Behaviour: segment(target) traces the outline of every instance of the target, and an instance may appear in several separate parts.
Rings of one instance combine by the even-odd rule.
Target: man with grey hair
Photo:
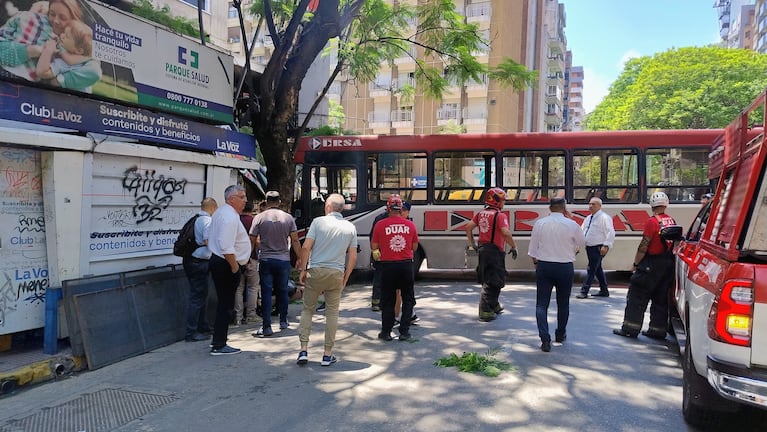
[[[247,231],[241,222],[239,216],[244,209],[247,199],[245,189],[239,185],[231,185],[225,189],[225,204],[221,206],[213,213],[209,233],[209,241],[208,246],[212,254],[209,263],[210,270],[218,298],[218,303],[210,354],[215,355],[239,354],[241,350],[227,345],[228,327],[231,320],[234,308],[234,296],[241,277],[241,266],[245,266],[248,262],[251,254],[251,243]]]
[[[592,197],[589,202],[589,209],[590,215],[586,217],[581,225],[583,231],[586,239],[586,251],[588,260],[587,275],[581,288],[580,294],[575,298],[584,299],[589,297],[589,291],[595,277],[598,280],[600,289],[599,293],[594,295],[596,297],[609,297],[609,292],[606,278],[602,266],[602,260],[612,246],[615,238],[615,233],[612,219],[607,213],[602,210],[602,200],[597,197]]]
[[[305,365],[308,361],[308,344],[311,331],[312,319],[319,295],[324,293],[326,308],[326,318],[324,349],[321,366],[328,366],[336,362],[333,350],[337,326],[341,293],[348,281],[357,261],[357,238],[356,229],[351,222],[344,220],[341,212],[345,203],[344,197],[339,194],[331,194],[325,201],[325,216],[319,217],[312,221],[302,248],[300,262],[307,264],[301,269],[300,282],[305,285],[302,312],[299,327],[300,350],[297,361],[298,365]]]

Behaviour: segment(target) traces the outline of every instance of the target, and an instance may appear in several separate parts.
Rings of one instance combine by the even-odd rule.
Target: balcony
[[[551,74],[560,73],[564,73],[564,59],[560,56],[556,56],[552,57],[549,57],[547,63],[548,69],[548,73]]]
[[[417,50],[415,47],[411,47],[408,52],[404,53],[404,51],[401,56],[394,59],[394,65],[400,65],[411,64],[415,65],[415,60],[417,56]]]
[[[561,107],[562,103],[561,91],[558,87],[555,92],[547,92],[545,95],[545,103],[547,104],[560,105]]]
[[[390,113],[386,112],[372,112],[368,114],[368,127],[375,131],[379,131],[383,129],[387,130],[391,128],[391,124]]]
[[[551,37],[553,38],[549,38],[548,43],[549,51],[551,56],[560,56],[564,54],[566,50],[564,44],[562,40],[556,37]]]
[[[437,125],[444,125],[451,121],[458,122],[461,118],[461,111],[460,107],[444,107],[437,110]]]
[[[392,81],[372,81],[368,85],[369,96],[374,98],[383,97],[391,97],[392,89]]]
[[[467,108],[463,110],[463,119],[465,125],[486,125],[487,121],[487,110],[481,109],[469,109]]]
[[[467,82],[465,87],[466,91],[467,97],[486,97],[487,95],[489,78],[485,75],[480,76],[480,81],[471,81]]]
[[[564,79],[559,75],[557,75],[551,74],[547,76],[546,81],[547,86],[553,86],[561,88],[565,87],[564,86]]]
[[[549,111],[545,113],[544,119],[544,123],[550,126],[555,126],[559,127],[562,122],[562,117],[560,112],[555,110],[556,111]]]
[[[472,23],[484,21],[490,21],[492,13],[492,9],[491,2],[486,2],[482,3],[469,4],[466,8],[465,15],[468,23]]]
[[[391,112],[392,127],[400,129],[403,128],[413,128],[414,124],[413,120],[414,114],[412,110],[397,110]]]

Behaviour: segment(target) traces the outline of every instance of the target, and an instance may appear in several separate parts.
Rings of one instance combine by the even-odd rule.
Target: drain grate
[[[43,408],[40,412],[21,419],[11,420],[0,426],[0,432],[16,432],[83,431],[91,432],[108,431],[121,426],[175,400],[173,396],[160,395],[116,389],[104,389],[93,393],[87,394],[68,402],[52,407]]]

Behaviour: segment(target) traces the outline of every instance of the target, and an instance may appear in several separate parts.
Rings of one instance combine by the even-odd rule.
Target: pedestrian
[[[245,324],[255,322],[258,320],[256,312],[260,290],[260,282],[258,272],[258,249],[256,243],[257,237],[250,235],[252,252],[247,264],[244,267],[235,295],[235,302],[234,306],[235,316],[235,320],[234,325]],[[247,231],[249,232],[253,222],[255,206],[252,201],[248,201],[243,211],[240,215],[240,220]]]
[[[395,317],[398,317],[394,322],[398,324],[401,320],[403,315],[401,315],[401,308],[402,302],[401,291],[397,290],[396,292],[395,313]],[[409,202],[405,201],[402,208],[401,213],[402,217],[408,220],[413,221],[413,220],[410,216],[410,212],[413,205]],[[411,324],[415,324],[419,319],[414,310],[410,320]],[[418,269],[414,267],[419,264],[414,261],[413,266],[414,275],[416,274]]]
[[[201,207],[194,225],[194,237],[198,246],[189,257],[184,257],[182,262],[185,273],[189,281],[190,290],[188,300],[185,340],[189,342],[208,340],[211,330],[207,318],[207,301],[209,286],[209,261],[212,253],[208,247],[209,229],[211,222],[211,216],[217,209],[217,203],[213,197],[206,197],[201,202]]]
[[[574,262],[578,251],[585,246],[585,236],[579,225],[569,217],[564,198],[552,198],[549,205],[550,215],[537,220],[532,229],[528,254],[532,259],[535,266],[537,295],[536,296],[536,318],[542,351],[547,352],[551,351],[551,340],[547,317],[553,287],[556,288],[557,318],[557,327],[555,331],[555,341],[562,344],[567,338],[566,328],[569,317],[569,300],[572,288],[574,272]]]
[[[674,282],[674,266],[673,241],[662,239],[661,228],[676,226],[675,220],[664,212],[669,204],[668,196],[663,192],[656,192],[650,198],[650,204],[653,214],[645,224],[642,238],[636,252],[633,265],[634,271],[631,277],[628,291],[623,323],[620,329],[614,329],[613,334],[633,338],[637,337],[642,327],[645,310],[651,300],[649,329],[641,334],[656,339],[665,339],[668,326],[668,298],[669,292]]]
[[[231,185],[224,190],[225,204],[221,206],[213,213],[209,233],[209,241],[208,246],[211,250],[210,269],[218,297],[218,302],[211,351],[211,355],[224,355],[241,353],[240,349],[227,345],[228,327],[233,315],[235,293],[241,277],[241,266],[247,265],[251,252],[251,244],[248,234],[239,218],[247,200],[245,189],[239,185]]]
[[[586,217],[581,225],[583,231],[586,239],[586,252],[588,260],[587,274],[581,289],[580,294],[575,298],[584,299],[589,297],[589,291],[596,276],[600,289],[599,293],[594,295],[596,297],[609,297],[609,292],[606,278],[602,265],[602,260],[612,246],[615,238],[615,233],[612,218],[607,213],[602,210],[602,200],[597,197],[592,197],[589,202],[589,209],[590,215]]]
[[[373,259],[372,252],[372,246],[371,248],[371,266],[373,269],[372,296],[371,303],[371,310],[375,312],[380,312],[381,310],[380,302],[381,298],[381,274],[380,267],[376,267],[376,260]],[[372,242],[373,232],[377,223],[389,216],[388,209],[387,207],[384,212],[378,214],[373,221],[368,239]]]
[[[330,194],[325,201],[325,216],[314,218],[308,231],[302,248],[301,262],[307,263],[306,267],[301,269],[300,281],[304,286],[303,307],[299,327],[300,350],[297,361],[300,366],[308,363],[308,346],[313,316],[318,298],[323,293],[326,307],[325,318],[325,328],[324,349],[321,366],[329,366],[337,361],[333,351],[337,327],[341,294],[356,264],[357,256],[357,230],[351,222],[344,220],[341,212],[345,203],[344,197],[339,194]]]
[[[508,217],[501,211],[505,203],[506,194],[503,189],[495,187],[487,190],[485,194],[485,208],[476,214],[467,224],[465,229],[469,244],[469,249],[478,251],[478,279],[482,284],[479,303],[479,320],[486,322],[492,321],[503,311],[503,307],[499,302],[500,291],[505,285],[506,274],[505,259],[505,245],[508,243],[513,260],[517,258],[516,244],[511,232]],[[479,226],[478,248],[476,245],[473,230]]]
[[[402,298],[402,316],[412,317],[413,309],[416,303],[414,293],[413,254],[418,248],[418,236],[415,225],[412,221],[403,218],[401,214],[403,203],[399,195],[392,194],[387,201],[389,216],[376,224],[371,241],[373,256],[381,272],[382,290],[381,294],[382,328],[377,338],[387,341],[392,341],[391,331],[395,323],[395,315],[394,310],[396,299],[396,290],[400,289]],[[404,341],[412,338],[409,332],[410,320],[403,320],[399,327],[399,340]]]
[[[279,208],[281,201],[279,191],[267,191],[266,196],[266,209],[255,217],[250,231],[250,235],[258,237],[257,243],[259,251],[259,273],[261,289],[262,312],[263,324],[261,333],[265,338],[274,334],[271,325],[272,295],[276,295],[277,308],[280,322],[280,330],[289,328],[288,311],[289,298],[288,291],[288,282],[291,270],[291,247],[297,258],[296,267],[301,269],[300,254],[300,243],[298,239],[296,223],[293,217],[288,213]]]

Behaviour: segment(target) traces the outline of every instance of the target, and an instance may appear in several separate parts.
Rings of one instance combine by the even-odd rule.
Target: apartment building
[[[565,7],[556,0],[456,0],[456,8],[469,22],[477,23],[489,43],[487,47],[475,53],[476,57],[490,66],[497,65],[504,57],[510,57],[528,68],[540,72],[536,87],[519,93],[504,87],[485,76],[476,82],[453,85],[440,101],[427,97],[416,88],[414,100],[401,100],[396,91],[406,84],[415,85],[415,58],[422,58],[423,52],[412,46],[410,53],[382,66],[374,82],[355,84],[343,76],[336,80],[315,114],[309,128],[327,124],[330,99],[343,107],[345,115],[344,128],[366,134],[434,134],[446,129],[471,133],[506,133],[522,131],[542,131],[553,132],[570,129],[565,121],[567,107],[565,85],[566,64]],[[237,64],[244,65],[245,53],[238,13],[232,2],[215,2],[205,0],[203,11],[203,24],[213,43],[231,51]],[[252,46],[251,69],[263,70],[273,51],[273,45],[263,26],[259,27],[257,18],[247,14],[251,2],[243,2],[244,23],[248,46]],[[303,82],[296,121],[301,121],[322,88],[334,64],[333,57],[319,57],[307,75],[314,78]],[[197,15],[197,0],[152,0],[157,6],[168,5],[172,13],[195,19]],[[396,1],[415,5],[419,0],[386,0],[391,3]]]
[[[584,76],[583,67],[579,66],[572,66],[572,52],[568,50],[565,57],[566,68],[565,77],[565,92],[563,114],[563,122],[562,131],[581,131],[584,114],[583,99],[583,84]]]
[[[455,131],[462,130],[468,133],[506,133],[524,131],[559,131],[562,127],[566,40],[564,34],[565,21],[564,6],[554,0],[521,0],[517,1],[497,0],[456,0],[456,9],[468,22],[477,24],[489,43],[485,48],[475,53],[476,58],[490,66],[498,65],[504,57],[510,57],[530,69],[539,71],[539,81],[536,88],[521,92],[505,88],[485,76],[474,82],[452,85],[440,100],[425,96],[415,81],[416,58],[423,59],[423,51],[415,46],[390,64],[382,64],[375,81],[356,84],[341,78],[335,83],[329,96],[342,105],[346,114],[346,128],[368,134],[435,134],[446,130]],[[415,97],[410,100],[400,97],[396,91],[405,85],[415,86]],[[417,0],[399,0],[414,4]]]

